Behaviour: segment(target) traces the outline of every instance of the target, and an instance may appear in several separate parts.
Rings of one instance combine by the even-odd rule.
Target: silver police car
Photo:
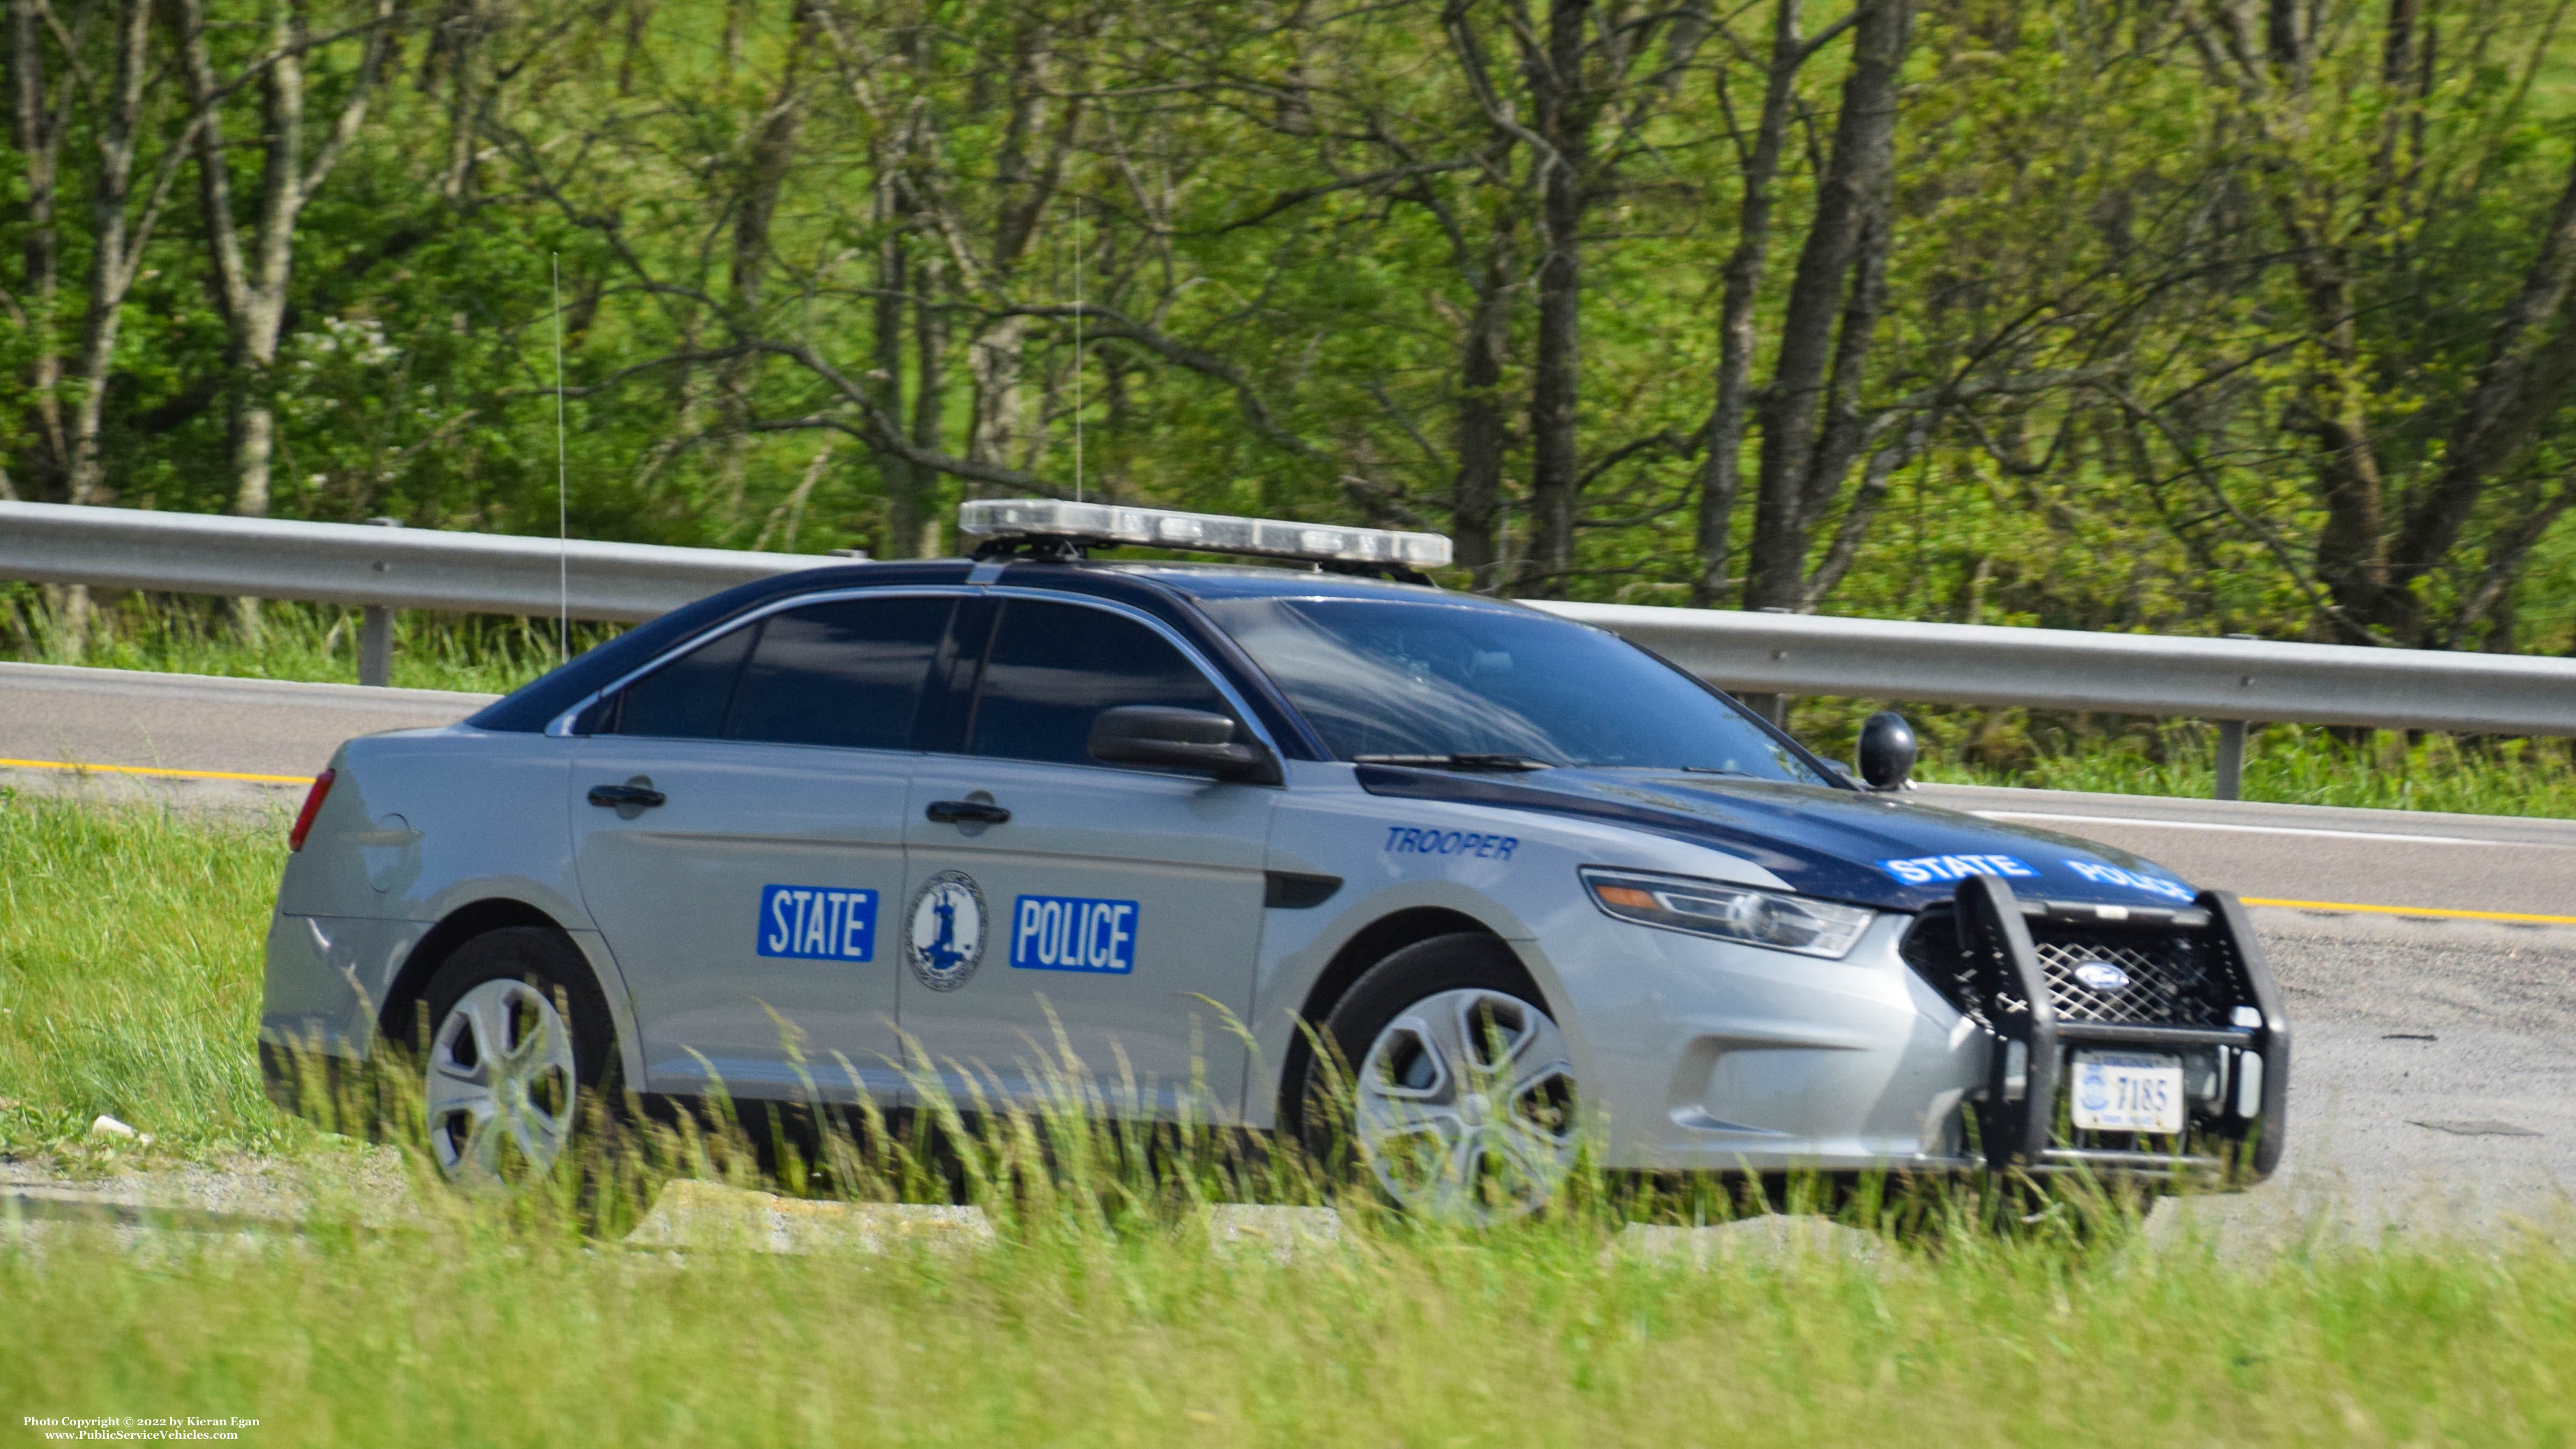
[[[1185,1107],[1311,1136],[1326,1094],[1386,1194],[1408,1208],[1475,1217],[1530,1209],[1558,1190],[1584,1138],[1614,1171],[2091,1173],[2243,1184],[2279,1162],[2290,1042],[2279,996],[2237,902],[2109,847],[1915,804],[1902,790],[1912,744],[1892,715],[1873,723],[1862,784],[1716,690],[1614,635],[1513,603],[1434,588],[1414,570],[1446,559],[1438,537],[1033,500],[968,504],[975,559],[825,566],[734,588],[633,629],[454,726],[351,739],[311,790],[269,930],[262,1062],[285,1103],[304,1052],[348,1063],[423,1030],[428,1147],[452,1173],[558,1156],[590,1092],[910,1104],[930,1088],[1045,1103],[1074,1061],[1118,1111],[1165,1117]],[[1093,561],[1106,544],[1284,558],[1291,566]]]

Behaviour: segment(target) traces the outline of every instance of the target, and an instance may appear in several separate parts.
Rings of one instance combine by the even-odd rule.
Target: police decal
[[[971,876],[951,869],[932,876],[916,891],[907,915],[906,960],[915,978],[930,990],[944,992],[959,988],[972,976],[982,960],[987,922],[986,907],[981,889]]]
[[[1977,855],[1946,855],[1905,859],[1890,859],[1877,862],[1878,869],[1905,883],[1919,885],[1963,880],[1972,875],[2024,878],[2037,876],[2038,872],[2025,862],[2009,855],[1981,854]]]
[[[762,956],[866,962],[872,960],[878,893],[869,889],[771,884],[763,886],[756,935],[756,950]]]
[[[2070,859],[2063,862],[2068,869],[2096,884],[2122,887],[2161,896],[2179,903],[2191,903],[2198,898],[2189,886],[2178,881],[2097,862]]]
[[[1014,906],[1009,964],[1015,969],[1073,971],[1103,974],[1129,974],[1134,970],[1137,927],[1141,913],[1138,901],[1021,895]]]

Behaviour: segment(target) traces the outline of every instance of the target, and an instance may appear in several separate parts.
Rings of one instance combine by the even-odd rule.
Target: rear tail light
[[[293,824],[289,838],[290,852],[299,852],[303,847],[315,818],[327,798],[336,777],[336,770],[326,769],[315,777],[307,796]]]

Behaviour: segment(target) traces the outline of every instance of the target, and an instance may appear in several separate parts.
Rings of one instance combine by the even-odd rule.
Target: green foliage
[[[1545,1224],[1458,1241],[1363,1234],[1345,1260],[1289,1267],[1212,1256],[1195,1221],[1016,1238],[974,1254],[902,1253],[880,1260],[620,1253],[460,1205],[413,1233],[321,1231],[297,1243],[120,1249],[110,1241],[52,1238],[40,1252],[0,1247],[0,1293],[24,1326],[0,1347],[0,1391],[22,1415],[189,1414],[257,1419],[243,1439],[271,1445],[844,1444],[1666,1445],[1732,1435],[1836,1446],[1923,1439],[2034,1445],[2098,1439],[2243,1444],[2342,1442],[2559,1443],[2571,1428],[2559,1366],[2576,1343],[2576,1265],[2556,1250],[2348,1252],[2236,1264],[2188,1247],[2087,1262],[2057,1247],[1998,1245],[1920,1265],[1799,1257],[1709,1270],[1604,1259],[1596,1224]]]
[[[256,637],[249,636],[231,601],[180,596],[130,595],[92,614],[86,634],[77,640],[39,590],[24,585],[0,585],[0,656],[33,662],[261,679],[356,683],[363,611],[353,608],[273,602],[260,606]],[[392,619],[391,686],[502,695],[562,663],[564,643],[574,656],[619,633],[622,626],[575,620],[559,640],[556,620],[513,617],[443,615],[397,610]]]
[[[962,493],[1076,489],[1215,509],[1448,526],[1464,421],[1467,332],[1489,261],[1507,310],[1501,374],[1505,561],[1527,553],[1538,162],[1496,117],[1533,114],[1502,9],[1409,3],[1326,12],[1265,1],[1128,6],[833,0],[813,6],[483,8],[470,23],[398,6],[390,64],[352,143],[298,222],[283,352],[265,373],[231,359],[208,286],[208,224],[184,167],[134,287],[106,387],[102,445],[119,502],[215,512],[233,503],[232,440],[245,402],[272,402],[280,420],[275,512],[537,533],[556,515],[553,272],[560,266],[571,529],[586,536],[907,556]],[[1850,614],[2557,651],[2576,643],[2562,478],[2576,435],[2559,390],[2533,393],[2530,440],[2480,475],[2455,538],[2420,572],[2401,559],[2542,238],[2568,167],[2566,33],[2546,0],[2485,0],[2444,12],[2369,0],[2300,11],[2292,66],[2245,70],[2236,14],[1939,0],[1922,10],[1902,103],[1884,312],[1853,416],[1905,458],[1875,493],[1848,478],[1820,521],[1818,554],[1847,522],[1859,552],[1819,607]],[[1774,12],[1684,9],[1664,60],[1607,93],[1583,238],[1582,513],[1575,575],[1505,585],[1651,603],[1688,600],[1721,265],[1736,242],[1743,139]],[[72,360],[84,313],[96,107],[68,106],[53,301],[9,278],[24,324],[0,334],[0,366],[31,382],[45,353]],[[1778,233],[1757,306],[1758,352],[1772,352],[1846,56],[1828,43],[1794,79],[1807,120],[1777,189]],[[58,497],[62,473],[42,415],[90,386],[71,374],[0,412],[0,465],[21,497]],[[316,6],[308,67],[315,134],[355,85],[361,11]],[[2366,447],[2384,494],[2369,539],[2340,524],[2333,469]],[[0,257],[32,257],[31,181],[0,166]],[[114,0],[90,0],[47,75],[98,66]],[[215,5],[218,69],[246,67],[267,31]],[[249,226],[262,153],[232,147],[236,222]],[[261,90],[247,81],[224,103],[229,136],[255,134]],[[1473,93],[1461,37],[1491,49],[1499,99]],[[889,453],[884,422],[944,463],[920,469]],[[2321,443],[2321,407],[2367,441]],[[1740,556],[1756,505],[1746,496],[1730,533]],[[174,105],[146,149],[176,144]]]
[[[78,1138],[101,1112],[154,1132],[179,1150],[275,1149],[296,1137],[263,1096],[254,1053],[262,986],[262,931],[284,858],[284,822],[213,826],[153,811],[95,809],[0,791],[0,1154]]]

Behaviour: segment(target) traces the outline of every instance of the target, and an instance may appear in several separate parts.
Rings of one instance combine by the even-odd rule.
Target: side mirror
[[[1105,763],[1174,768],[1209,774],[1221,780],[1276,784],[1280,778],[1278,767],[1267,750],[1256,742],[1236,741],[1236,722],[1214,712],[1159,706],[1125,706],[1107,709],[1095,718],[1088,737],[1088,754]]]
[[[1857,752],[1858,769],[1868,788],[1878,791],[1905,790],[1920,750],[1914,731],[1902,716],[1889,710],[1870,715],[1860,731]]]

